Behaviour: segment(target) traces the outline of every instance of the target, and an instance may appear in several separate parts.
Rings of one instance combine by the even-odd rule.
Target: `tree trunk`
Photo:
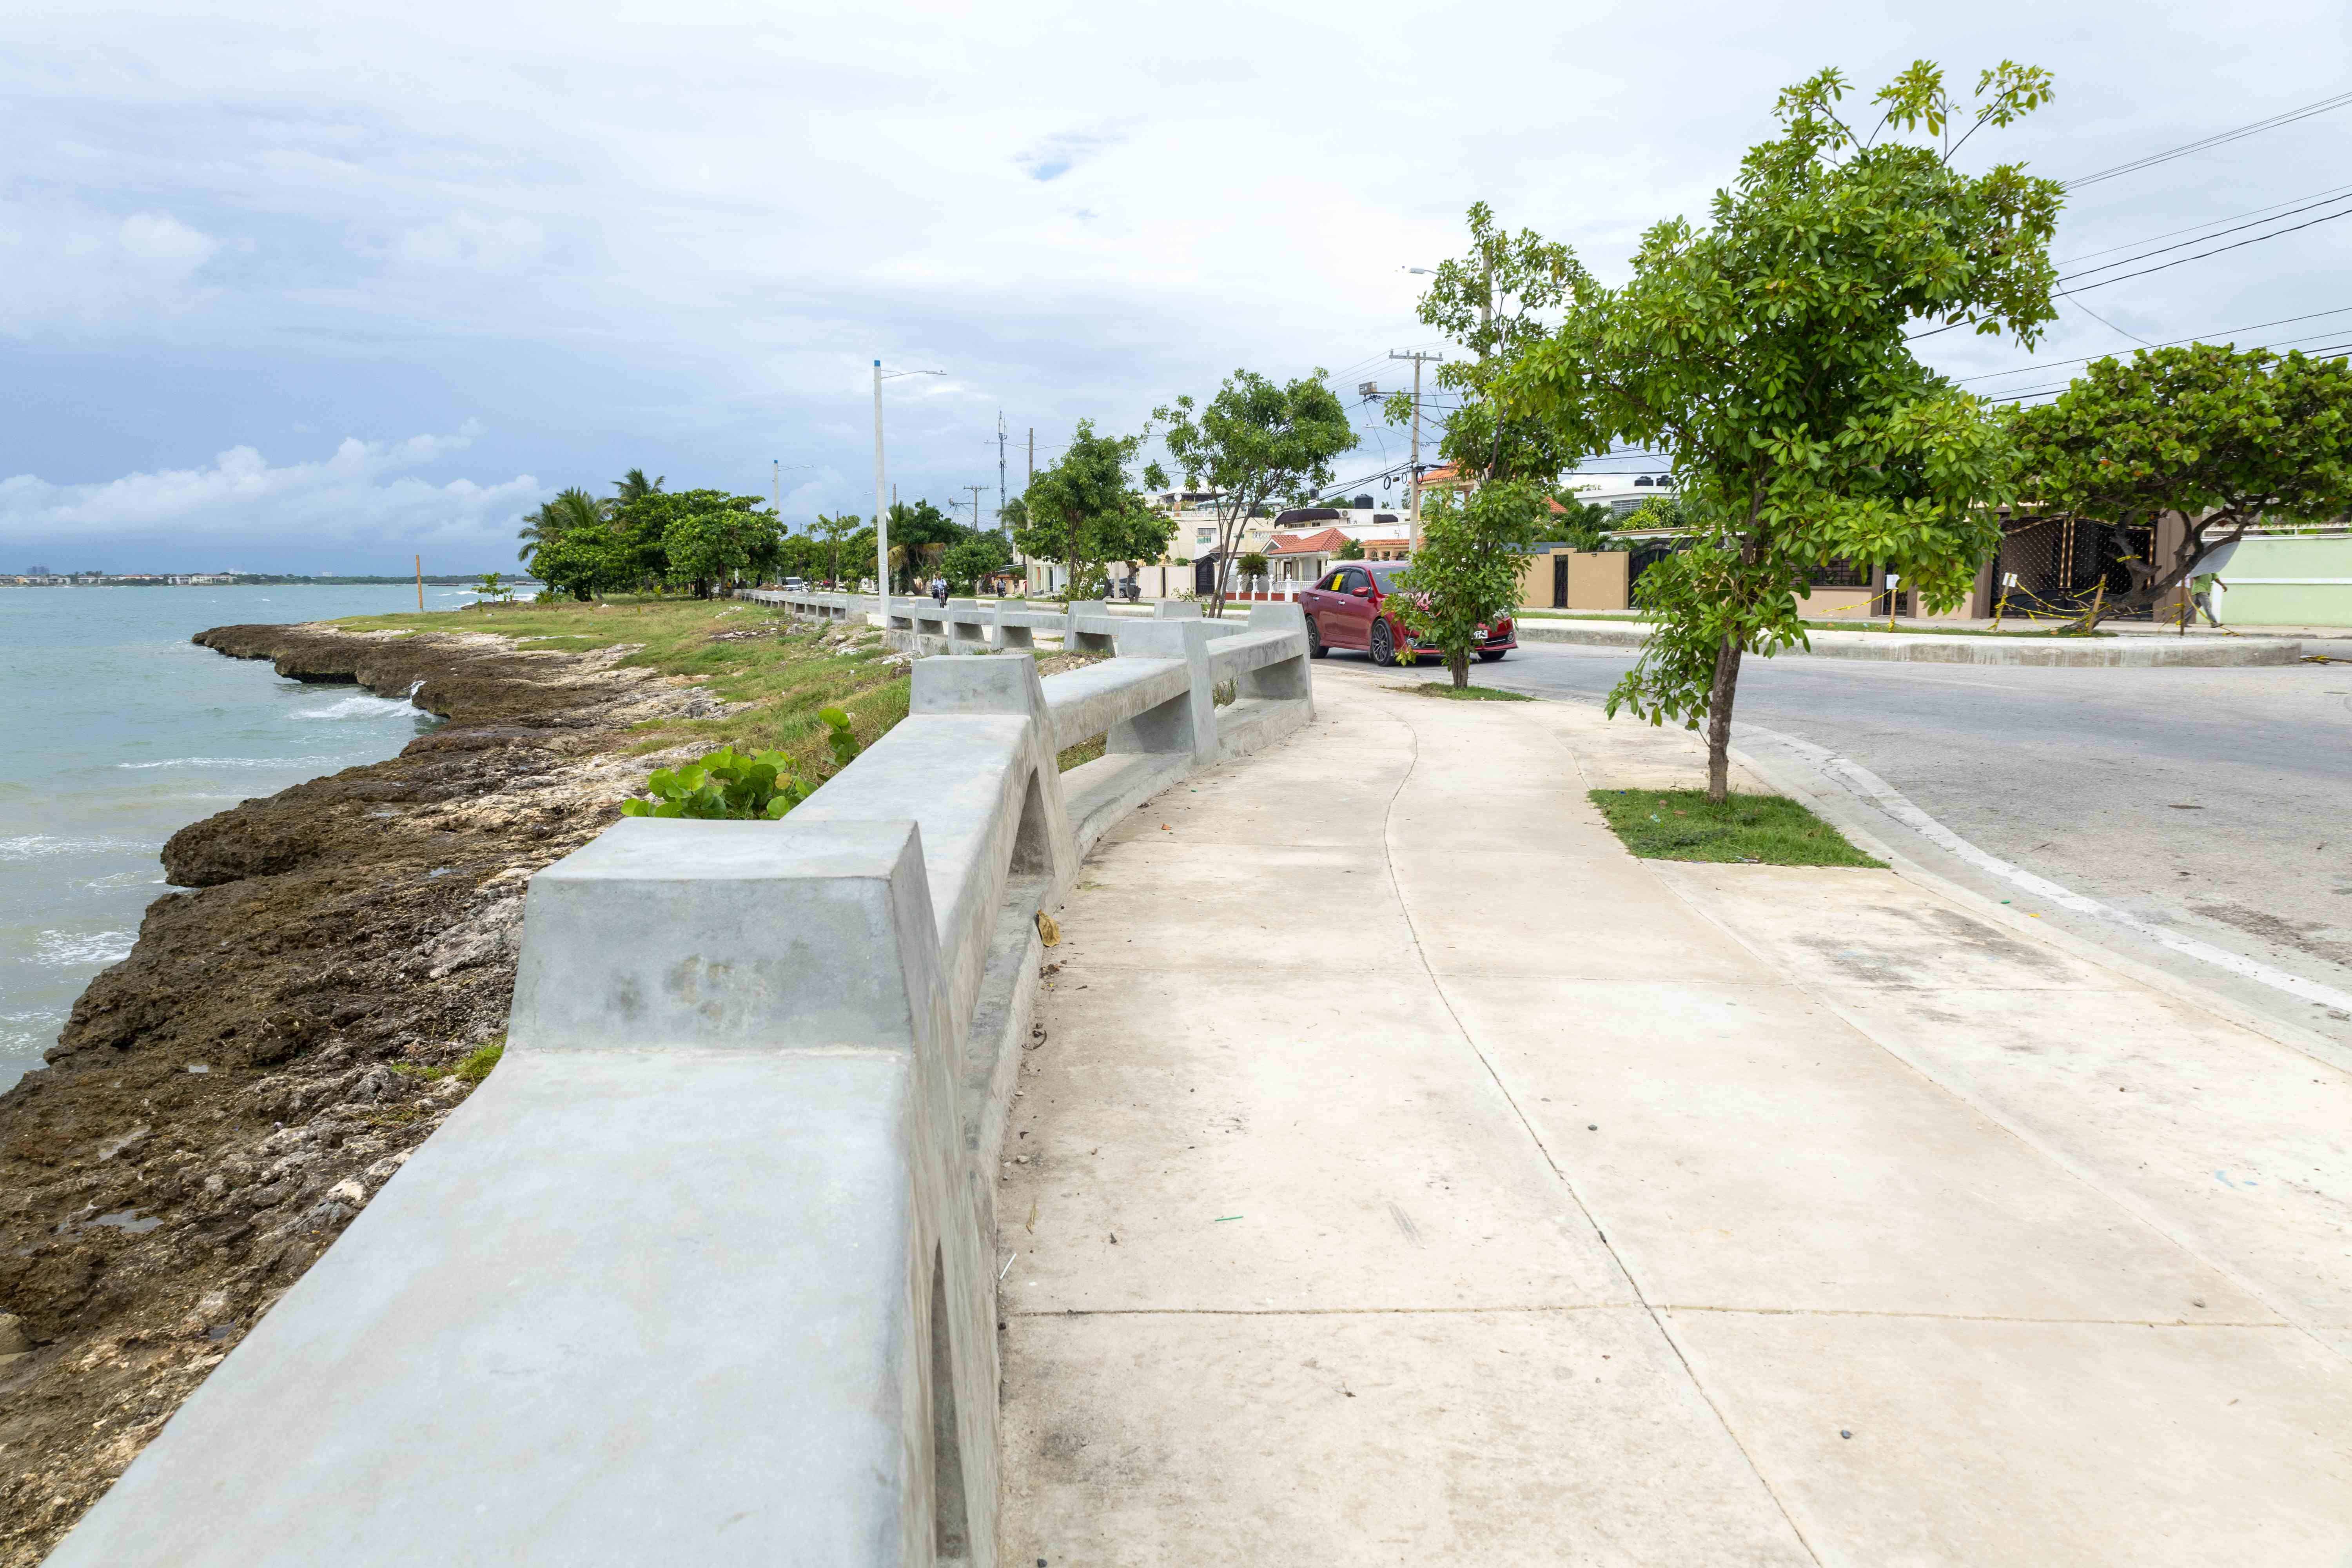
[[[1728,791],[1728,751],[1736,689],[1742,651],[1738,641],[1726,635],[1719,644],[1708,704],[1708,773],[1707,798],[1713,805],[1726,802]]]
[[[1457,649],[1450,650],[1447,656],[1448,666],[1452,678],[1452,684],[1455,689],[1465,689],[1469,684],[1467,666],[1468,656],[1466,650]]]

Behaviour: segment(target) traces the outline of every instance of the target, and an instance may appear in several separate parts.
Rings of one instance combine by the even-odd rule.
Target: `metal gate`
[[[1993,593],[1997,600],[2006,595],[2006,614],[2072,616],[2085,610],[2103,586],[2109,605],[2134,588],[2134,575],[2126,563],[2148,563],[2154,547],[2155,529],[2061,518],[2031,524],[2004,534],[1997,553]],[[2150,619],[2152,605],[2111,611],[2119,619]]]

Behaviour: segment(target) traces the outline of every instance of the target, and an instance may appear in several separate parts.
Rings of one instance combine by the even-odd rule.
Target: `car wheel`
[[[1308,614],[1305,618],[1305,626],[1310,658],[1320,658],[1328,656],[1329,649],[1321,637],[1314,616]]]
[[[1394,639],[1384,616],[1374,620],[1369,637],[1369,651],[1371,662],[1378,666],[1385,667],[1395,663]]]
[[[1497,661],[1504,658],[1507,650],[1482,651],[1478,655],[1481,661],[1490,663]]]

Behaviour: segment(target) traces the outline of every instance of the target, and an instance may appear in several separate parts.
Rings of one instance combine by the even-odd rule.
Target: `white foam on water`
[[[136,931],[128,931],[81,932],[46,931],[37,933],[34,959],[37,963],[58,967],[79,967],[90,964],[112,964],[129,956],[136,939]]]
[[[270,768],[286,769],[336,764],[344,760],[335,755],[314,755],[288,758],[191,757],[114,764],[120,769],[139,770],[178,768]]]
[[[347,697],[320,708],[294,710],[294,716],[304,719],[331,721],[362,721],[420,717],[419,710],[404,698],[385,698],[363,694]]]
[[[103,853],[124,850],[158,850],[162,846],[157,842],[108,837],[64,837],[38,835],[25,835],[0,838],[0,861],[24,861],[60,855]]]

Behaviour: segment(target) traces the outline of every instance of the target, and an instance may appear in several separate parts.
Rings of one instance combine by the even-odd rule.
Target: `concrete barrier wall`
[[[1043,623],[1110,645],[1114,658],[1041,681],[1032,658],[926,658],[916,662],[909,715],[780,824],[626,818],[531,882],[506,1059],[192,1398],[49,1561],[59,1565],[993,1563],[997,1474],[993,1176],[1040,959],[1034,916],[1068,889],[1086,848],[1132,805],[1197,768],[1270,741],[1312,718],[1306,639],[1296,606],[1260,606],[1245,630],[1178,616],[1164,620],[967,609],[908,606],[957,647]],[[1063,775],[1055,756],[1069,738],[1108,732],[1106,755]],[[794,612],[840,619],[855,605],[795,601]],[[1235,680],[1240,700],[1215,708],[1218,680]]]

